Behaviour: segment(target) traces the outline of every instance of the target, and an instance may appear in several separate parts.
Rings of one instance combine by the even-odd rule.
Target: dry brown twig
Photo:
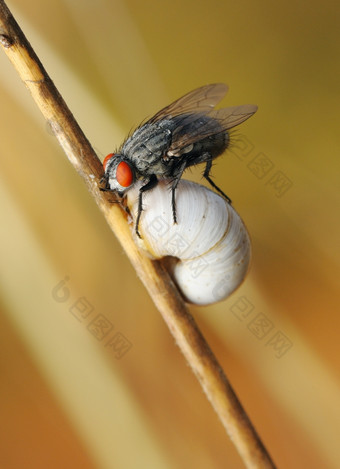
[[[189,312],[166,270],[160,262],[152,261],[141,253],[134,242],[124,213],[118,204],[112,204],[112,196],[98,190],[98,182],[103,172],[102,165],[88,141],[21,30],[4,2],[0,0],[0,44],[32,95],[35,101],[54,133],[72,165],[83,178],[89,190],[124,249],[142,281],[163,317],[176,341],[195,374],[246,466],[253,469],[274,468],[275,466],[235,394],[218,362]]]

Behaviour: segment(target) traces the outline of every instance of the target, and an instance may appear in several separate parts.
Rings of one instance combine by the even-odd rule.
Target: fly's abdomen
[[[187,150],[183,155],[182,158],[185,158],[187,162],[187,167],[206,162],[217,157],[223,153],[227,148],[229,144],[229,133],[226,131],[221,131],[221,132],[214,134],[204,138],[194,143],[191,147],[187,147]],[[188,150],[190,148],[190,152]]]

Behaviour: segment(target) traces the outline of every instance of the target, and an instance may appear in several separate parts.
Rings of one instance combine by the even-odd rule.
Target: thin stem
[[[98,184],[103,172],[101,163],[43,66],[4,2],[0,0],[0,44],[30,92],[37,105],[46,119],[71,163],[84,180],[111,228],[120,242],[146,288],[163,317],[176,341],[198,379],[207,396],[218,415],[247,468],[258,469],[275,467],[255,430],[237,398],[222,369],[192,317],[162,263],[152,261],[141,252],[134,243],[125,215],[119,204],[112,203],[112,195],[99,191]]]

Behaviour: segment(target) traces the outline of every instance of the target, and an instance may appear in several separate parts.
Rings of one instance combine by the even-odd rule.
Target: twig
[[[77,171],[81,175],[112,230],[116,235],[157,307],[161,313],[176,341],[193,370],[210,401],[222,422],[229,436],[236,447],[247,468],[258,469],[275,467],[255,430],[237,398],[218,362],[186,307],[181,297],[163,265],[159,262],[152,261],[141,253],[134,243],[125,215],[118,204],[113,204],[112,195],[99,191],[98,182],[103,172],[102,165],[85,136],[18,25],[4,2],[0,0],[0,43],[46,119],[71,163]]]

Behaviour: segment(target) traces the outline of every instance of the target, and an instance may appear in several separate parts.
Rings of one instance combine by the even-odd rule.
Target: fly
[[[185,95],[161,110],[154,116],[135,130],[124,142],[116,153],[111,153],[104,159],[103,164],[105,172],[101,181],[103,186],[100,190],[117,192],[121,198],[134,184],[138,180],[142,180],[143,184],[139,191],[138,210],[135,228],[136,233],[140,237],[138,229],[143,206],[143,193],[154,188],[158,183],[158,178],[167,178],[171,180],[173,222],[177,224],[175,194],[176,188],[186,168],[201,163],[205,163],[203,177],[231,204],[230,198],[209,178],[213,160],[224,152],[229,145],[230,137],[228,130],[240,124],[254,114],[257,109],[257,105],[244,105],[218,109],[214,109],[228,91],[227,85],[220,83],[207,85],[194,90]]]

